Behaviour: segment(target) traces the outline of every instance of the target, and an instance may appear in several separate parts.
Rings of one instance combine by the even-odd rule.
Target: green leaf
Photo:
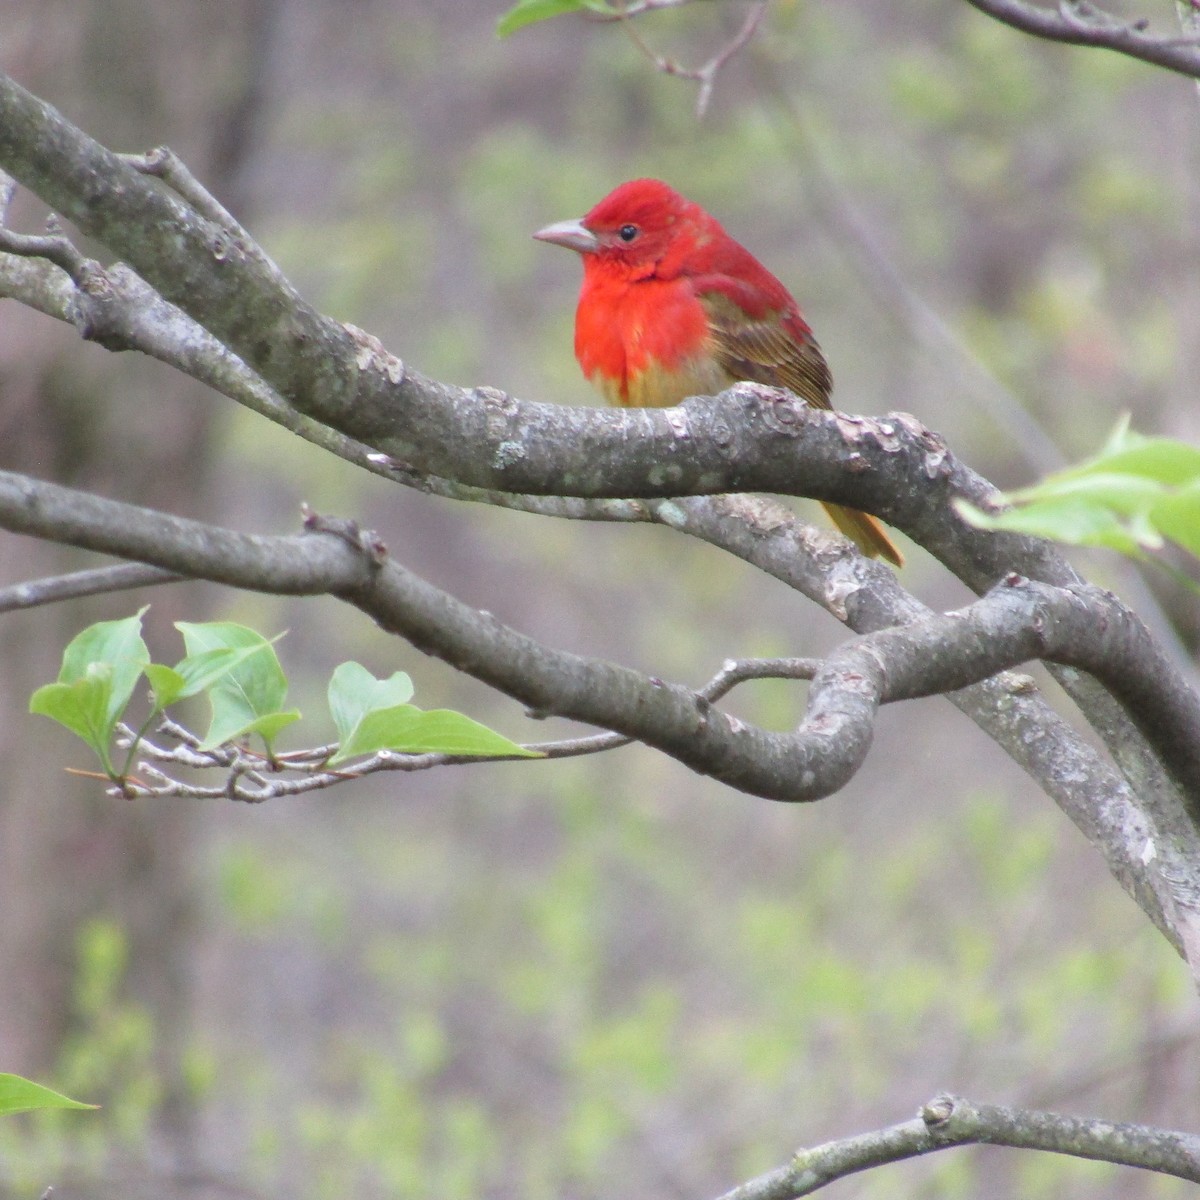
[[[70,683],[62,682],[46,685],[36,690],[30,700],[29,709],[31,713],[45,716],[60,723],[85,741],[98,756],[106,773],[112,778],[116,775],[108,752],[116,720],[110,719],[113,691],[113,667],[107,663],[94,663],[89,666],[85,675]]]
[[[329,706],[338,734],[338,740],[344,744],[349,740],[362,717],[372,709],[390,707],[407,703],[413,695],[413,686],[410,678],[405,672],[396,672],[387,680],[376,679],[366,668],[355,662],[346,662],[338,665],[331,678],[327,693]]]
[[[955,506],[964,519],[977,527],[1012,531],[1050,538],[1067,544],[1105,546],[1135,557],[1144,549],[1158,549],[1165,536],[1200,557],[1200,448],[1169,439],[1146,437],[1128,429],[1128,418],[1122,418],[1096,457],[1005,497],[1015,509],[990,515],[959,501]]]
[[[1068,498],[1047,500],[996,513],[986,513],[962,501],[955,502],[955,509],[965,521],[978,528],[1006,531],[1046,538],[1068,544],[1106,546],[1128,554],[1137,554],[1140,541],[1109,511],[1081,500]]]
[[[175,670],[183,680],[184,689],[179,698],[188,698],[210,688],[261,649],[260,644],[249,644],[240,648],[222,647],[187,656],[176,665]]]
[[[176,626],[184,637],[189,659],[201,660],[194,681],[218,665],[218,660],[200,658],[217,650],[235,651],[237,662],[230,668],[214,672],[220,677],[206,685],[213,712],[212,721],[200,748],[210,749],[252,733],[262,736],[270,752],[272,739],[284,727],[300,717],[295,710],[284,712],[281,708],[286,697],[287,681],[270,641],[252,629],[231,622],[193,623],[177,622]],[[179,673],[187,679],[187,673],[180,668]]]
[[[370,711],[363,715],[348,738],[344,739],[331,763],[342,762],[349,758],[386,749],[409,754],[436,753],[471,756],[543,757],[539,752],[527,750],[461,713],[450,710],[422,710],[412,705],[403,704]]]
[[[1150,521],[1161,534],[1178,544],[1195,556],[1200,557],[1200,480],[1196,480],[1165,496],[1154,504],[1148,515]]]
[[[1200,476],[1200,449],[1175,440],[1163,438],[1143,438],[1130,435],[1122,443],[1094,459],[1062,473],[1066,477],[1106,472],[1138,476],[1169,486],[1178,486]]]
[[[120,718],[146,665],[150,662],[150,656],[141,635],[143,607],[133,616],[124,619],[97,623],[82,631],[66,646],[58,679],[60,683],[72,684],[88,677],[90,669],[94,664],[106,664],[111,667],[110,691],[107,700],[106,720],[111,728]]]
[[[98,1106],[76,1101],[17,1075],[0,1073],[0,1114],[4,1114],[50,1108],[71,1109],[94,1109]]]
[[[1129,429],[1127,415],[1118,422],[1097,456],[1053,474],[1040,484],[1013,494],[1014,498],[1092,476],[1103,475],[1119,475],[1136,477],[1169,487],[1183,485],[1200,476],[1200,448],[1172,439],[1147,437]]]
[[[153,692],[155,710],[161,710],[176,702],[182,697],[185,686],[185,681],[178,671],[161,664],[150,663],[143,669]]]
[[[141,636],[142,617],[146,609],[142,608],[133,617],[93,624],[75,636],[64,650],[58,682],[37,689],[30,700],[30,712],[55,720],[83,739],[98,756],[106,773],[116,778],[109,750],[116,724],[122,717],[137,683],[149,661],[149,653]]]
[[[560,15],[584,9],[613,16],[619,11],[601,0],[522,0],[500,18],[497,24],[498,37],[505,37],[528,25]]]
[[[1049,478],[1041,484],[1010,493],[1006,498],[1013,504],[1023,508],[1031,505],[1078,501],[1081,505],[1107,509],[1125,516],[1144,512],[1165,493],[1164,485],[1146,477],[1109,471],[1099,471],[1073,477],[1057,476]]]
[[[301,713],[296,709],[276,711],[262,715],[241,729],[234,737],[244,737],[256,734],[261,737],[269,748],[282,730],[300,719]],[[221,742],[204,744],[200,749],[207,749]]]

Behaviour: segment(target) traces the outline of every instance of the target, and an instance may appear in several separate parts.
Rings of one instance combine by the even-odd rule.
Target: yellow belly
[[[656,365],[648,365],[634,375],[618,380],[596,372],[591,377],[591,381],[610,405],[632,407],[669,407],[679,403],[689,395],[715,395],[735,381],[709,357],[691,360],[669,370]]]

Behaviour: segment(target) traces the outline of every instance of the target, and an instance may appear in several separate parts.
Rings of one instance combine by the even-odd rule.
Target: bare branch
[[[138,563],[126,563],[46,578],[0,588],[0,614],[81,597],[132,589],[185,580],[185,575]]]
[[[622,499],[524,495],[463,484],[415,469],[301,413],[287,403],[250,368],[182,310],[168,302],[125,264],[116,264],[107,271],[89,260],[86,289],[73,286],[70,277],[48,260],[0,254],[0,297],[7,296],[78,328],[82,336],[114,350],[136,350],[167,364],[349,463],[426,494],[559,518],[642,523],[650,519],[639,502]],[[354,338],[379,342],[351,326],[346,327]]]
[[[1012,27],[1037,37],[1069,44],[1111,49],[1128,56],[1194,78],[1200,78],[1200,40],[1188,37],[1164,37],[1147,32],[1145,21],[1125,21],[1114,17],[1084,0],[1073,0],[1071,4],[1060,3],[1056,9],[1045,8],[1022,0],[967,0],[973,7]]]
[[[1200,1183],[1200,1136],[1134,1124],[1120,1124],[1013,1107],[979,1104],[943,1094],[921,1108],[919,1118],[870,1133],[840,1139],[798,1152],[789,1164],[727,1192],[719,1200],[791,1200],[812,1194],[833,1182],[863,1170],[962,1145],[985,1144],[1037,1150],[1139,1168]]]
[[[625,8],[619,15],[627,35],[640,52],[644,54],[657,70],[668,75],[695,81],[700,84],[696,105],[697,119],[703,118],[710,102],[718,72],[752,40],[762,22],[768,7],[767,0],[758,0],[751,8],[738,32],[715,54],[700,67],[688,68],[674,60],[658,54],[649,47],[637,31],[631,18],[648,11],[676,6],[681,0],[642,0]]]
[[[85,278],[89,267],[97,266],[84,257],[67,237],[57,234],[50,234],[39,236],[19,234],[0,226],[0,252],[26,257],[44,258],[62,269],[79,285]]]
[[[178,156],[166,146],[160,146],[142,155],[128,154],[117,156],[141,173],[161,179],[193,207],[195,211],[209,221],[221,227],[235,237],[247,239],[249,235],[223,205],[204,188]]]

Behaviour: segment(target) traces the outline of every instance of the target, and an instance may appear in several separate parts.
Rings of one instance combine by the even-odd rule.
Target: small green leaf
[[[1190,484],[1167,495],[1155,503],[1148,513],[1149,520],[1163,536],[1175,542],[1195,556],[1200,557],[1200,480],[1194,480]]]
[[[298,713],[282,711],[287,689],[287,681],[271,643],[254,630],[231,622],[193,623],[177,622],[191,659],[222,649],[237,652],[238,662],[229,669],[222,669],[217,680],[206,685],[213,712],[212,720],[201,748],[210,749],[251,733],[259,733],[270,748],[272,739],[281,728],[298,718]],[[207,665],[212,667],[214,660],[207,660]]]
[[[185,687],[185,681],[178,671],[161,664],[150,663],[143,670],[150,684],[153,694],[153,702],[156,710],[164,709],[181,698]]]
[[[397,672],[385,680],[376,679],[366,668],[355,662],[345,662],[336,667],[329,684],[327,694],[329,707],[341,743],[347,742],[364,714],[374,709],[406,704],[413,696],[413,687],[410,676],[403,672]]]
[[[269,748],[282,730],[300,719],[301,715],[300,710],[292,709],[263,714],[235,734],[234,737],[244,737],[256,734],[262,738]],[[210,746],[202,746],[201,748],[213,748]]]
[[[5,1114],[49,1108],[70,1109],[94,1109],[98,1106],[76,1101],[17,1075],[0,1073],[0,1114]]]
[[[522,0],[502,16],[497,23],[497,35],[503,38],[531,24],[560,15],[585,9],[611,16],[617,15],[618,10],[600,0]]]
[[[108,751],[116,721],[108,716],[112,708],[113,668],[109,663],[92,663],[83,676],[69,683],[62,682],[46,685],[36,690],[30,700],[29,709],[31,713],[45,716],[63,725],[85,741],[98,756],[106,773],[111,777],[116,777]]]
[[[349,758],[386,749],[409,754],[438,753],[469,756],[542,757],[539,752],[527,750],[461,713],[450,710],[423,710],[407,704],[369,711],[359,721],[350,737],[344,740],[331,762],[335,764]]]
[[[151,658],[141,635],[143,608],[129,618],[94,624],[77,635],[64,650],[58,682],[70,684],[85,678],[94,664],[106,664],[112,668],[107,702],[106,721],[111,729],[120,718],[146,665]]]

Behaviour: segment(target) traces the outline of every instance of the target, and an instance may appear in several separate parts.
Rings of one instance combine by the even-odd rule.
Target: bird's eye
[[[637,236],[639,231],[637,226],[633,224],[626,224],[619,228],[618,234],[622,241],[629,243]]]

